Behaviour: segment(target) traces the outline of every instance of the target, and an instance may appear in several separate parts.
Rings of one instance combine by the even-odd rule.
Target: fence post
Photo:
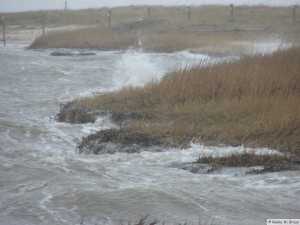
[[[109,10],[107,15],[108,17],[108,26],[107,24],[109,30],[111,27],[111,16],[112,10]]]
[[[230,20],[233,21],[234,21],[234,4],[230,4],[230,9],[231,7],[230,12],[231,15]]]
[[[45,34],[45,14],[43,10],[42,12],[42,35],[44,38]]]
[[[191,7],[189,6],[187,6],[188,20],[191,20]]]
[[[293,8],[293,23],[296,23],[296,5],[294,5]]]
[[[151,8],[149,7],[147,7],[147,12],[149,18],[151,14]]]
[[[6,47],[6,32],[5,28],[6,30],[5,17],[3,17],[1,18],[3,27],[2,30],[3,28],[3,46]]]

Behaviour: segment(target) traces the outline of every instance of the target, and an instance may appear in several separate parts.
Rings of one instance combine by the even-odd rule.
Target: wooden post
[[[296,23],[296,5],[294,5],[293,8],[293,23]]]
[[[110,10],[109,10],[107,15],[108,17],[108,26],[107,24],[109,30],[111,27],[111,15],[112,11]]]
[[[6,47],[6,29],[5,31],[6,28],[5,17],[0,18],[2,19],[2,23],[3,27],[2,30],[3,28],[3,46]]]
[[[147,8],[148,17],[150,17],[151,13],[151,9],[152,8],[148,7]]]
[[[42,35],[44,38],[45,34],[45,14],[42,10]]]
[[[187,8],[188,18],[188,20],[191,20],[191,7],[189,5]]]
[[[230,9],[231,13],[231,15],[230,20],[233,21],[234,21],[234,4],[230,4],[231,11]]]

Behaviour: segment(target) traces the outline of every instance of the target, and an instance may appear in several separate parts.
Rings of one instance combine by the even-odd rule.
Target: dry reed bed
[[[96,96],[78,100],[72,103],[73,106],[107,110],[112,112],[131,113],[137,119],[126,127],[155,136],[160,136],[172,138],[178,144],[186,143],[192,139],[209,144],[247,145],[253,147],[269,147],[295,154],[300,155],[300,48],[295,48],[279,51],[271,55],[258,55],[253,57],[247,56],[236,62],[227,62],[217,65],[209,65],[204,62],[199,66],[172,71],[165,76],[162,80],[149,83],[142,87],[126,87],[117,92],[101,94]]]
[[[255,35],[248,32],[240,31],[229,32],[215,31],[201,33],[193,32],[186,33],[179,31],[160,32],[119,29],[109,30],[104,27],[101,28],[93,26],[79,29],[52,31],[43,36],[36,38],[29,48],[90,48],[104,50],[124,50],[132,48],[135,49],[143,49],[144,51],[165,52],[171,52],[189,49],[203,48],[209,46],[214,49],[219,48],[225,45],[231,44],[237,41],[249,41],[255,39],[254,36],[259,37],[261,34],[256,33]]]

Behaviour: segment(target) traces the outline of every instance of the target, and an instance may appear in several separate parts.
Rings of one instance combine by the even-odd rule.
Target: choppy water
[[[182,151],[175,149],[160,153],[122,154],[94,156],[75,155],[76,142],[82,137],[94,130],[105,129],[113,126],[107,117],[99,118],[95,124],[77,125],[56,122],[49,119],[55,115],[59,108],[59,103],[96,92],[117,89],[125,85],[141,85],[153,79],[159,79],[168,70],[174,67],[196,62],[209,57],[202,55],[194,55],[187,52],[180,52],[172,54],[112,51],[108,52],[96,51],[94,56],[50,57],[50,50],[25,50],[23,46],[10,46],[0,49],[0,224],[8,225],[31,224],[79,224],[83,218],[84,224],[116,224],[120,220],[136,220],[148,214],[152,217],[170,224],[186,221],[190,224],[198,224],[200,218],[203,221],[215,219],[222,224],[254,225],[266,223],[266,218],[300,218],[300,172],[273,173],[254,176],[236,176],[229,172],[212,175],[199,175],[171,167],[173,163],[195,161],[200,154],[227,154],[233,151],[244,151],[242,147],[237,148],[227,147],[209,147],[194,145],[189,149]]]

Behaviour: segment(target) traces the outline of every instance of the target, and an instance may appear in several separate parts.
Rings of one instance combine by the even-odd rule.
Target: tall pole
[[[191,20],[191,7],[189,6],[187,7],[188,19]]]
[[[63,10],[67,11],[67,6],[68,2],[66,0],[65,3],[65,9]]]
[[[3,32],[3,46],[6,47],[6,30],[5,32],[6,26],[5,21],[5,17],[2,17]]]
[[[296,5],[294,5],[293,8],[293,23],[297,22],[296,21]]]
[[[110,9],[107,15],[108,17],[108,29],[112,28],[111,27],[111,15],[112,11]]]
[[[42,35],[44,38],[45,34],[45,14],[42,10]]]
[[[234,4],[230,4],[231,11],[230,9],[231,13],[231,21],[235,20],[234,19]]]

